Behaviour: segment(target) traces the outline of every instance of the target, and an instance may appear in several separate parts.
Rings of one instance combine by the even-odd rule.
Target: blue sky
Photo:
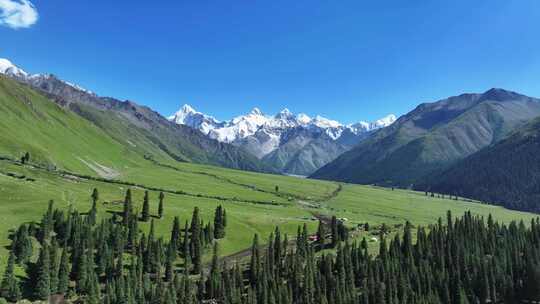
[[[404,114],[420,103],[466,92],[481,92],[493,87],[502,87],[540,98],[540,2],[536,0],[418,1],[319,1],[315,0],[229,1],[101,1],[32,0],[39,17],[36,23],[16,29],[0,20],[0,57],[6,57],[29,72],[50,72],[102,95],[134,100],[168,116],[185,103],[224,120],[257,106],[269,114],[287,106],[291,111],[318,114],[345,122],[375,119],[390,113]],[[28,0],[0,0],[0,8],[11,3],[28,4]]]

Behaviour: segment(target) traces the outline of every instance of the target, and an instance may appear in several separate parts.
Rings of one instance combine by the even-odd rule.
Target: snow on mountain
[[[376,129],[388,126],[395,122],[397,119],[396,115],[392,114],[389,115],[378,120],[370,124],[370,129]]]
[[[27,77],[28,75],[25,71],[19,68],[10,61],[6,59],[2,58],[0,58],[0,74],[4,74],[9,76],[22,77]]]
[[[50,81],[54,79],[58,80],[71,87],[77,90],[94,95],[94,93],[79,86],[75,84],[65,81],[58,79],[52,74],[29,74],[22,69],[18,67],[9,60],[4,58],[0,58],[0,73],[14,78],[20,81],[39,87],[42,83]]]
[[[265,115],[260,109],[255,108],[248,114],[236,117],[229,121],[221,122],[212,117],[199,112],[195,110],[189,105],[184,105],[177,113],[169,117],[171,121],[197,129],[215,139],[222,142],[233,143],[241,141],[249,137],[255,136],[265,145],[263,155],[269,153],[279,145],[279,140],[282,135],[289,130],[300,127],[314,131],[318,134],[322,132],[329,136],[333,140],[338,140],[346,129],[356,135],[367,132],[390,125],[396,120],[395,115],[390,115],[372,123],[362,122],[350,125],[343,125],[337,121],[318,116],[312,118],[303,113],[296,115],[286,108],[273,116]]]
[[[177,112],[172,116],[168,119],[178,124],[186,125],[191,126],[195,126],[204,133],[207,134],[212,130],[221,126],[222,126],[222,123],[210,116],[204,114],[195,110],[190,106],[186,104]]]

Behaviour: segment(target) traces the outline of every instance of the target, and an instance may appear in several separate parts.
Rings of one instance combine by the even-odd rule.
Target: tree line
[[[75,210],[61,211],[50,205],[39,224],[22,224],[13,235],[9,260],[1,285],[2,296],[12,301],[21,297],[21,290],[31,290],[34,299],[46,299],[52,294],[58,294],[87,303],[127,304],[144,303],[292,304],[366,304],[439,303],[443,304],[486,303],[532,303],[540,300],[540,219],[533,219],[528,226],[524,222],[498,223],[491,216],[486,219],[467,212],[457,220],[451,214],[428,227],[416,227],[407,222],[402,232],[389,239],[381,232],[378,255],[369,253],[367,241],[351,242],[345,225],[334,217],[327,225],[321,221],[317,234],[322,238],[313,238],[306,226],[300,227],[292,241],[277,228],[266,240],[260,240],[258,235],[254,236],[248,262],[228,264],[227,258],[220,261],[217,239],[225,237],[227,217],[224,207],[216,208],[213,221],[203,223],[198,207],[193,210],[190,222],[186,221],[182,230],[178,216],[173,220],[170,237],[166,240],[156,235],[152,219],[148,236],[137,228],[141,216],[129,208],[129,196],[127,193],[122,217],[103,218],[99,223],[93,221],[92,211],[84,216]],[[25,267],[31,280],[20,282],[14,275],[14,264]],[[205,248],[213,247],[210,263],[206,268],[202,260]],[[30,258],[34,249],[40,250],[37,263],[31,263]],[[32,249],[32,239],[39,241],[39,248]],[[318,249],[331,248],[335,250],[318,253]]]

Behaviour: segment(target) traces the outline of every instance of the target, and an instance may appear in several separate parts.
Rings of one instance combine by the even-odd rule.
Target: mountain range
[[[540,115],[540,100],[502,89],[491,89],[483,93],[464,94],[435,102],[422,104],[412,111],[401,117],[391,126],[381,129],[349,151],[344,153],[334,161],[326,165],[313,174],[312,178],[327,179],[366,184],[374,184],[410,187],[423,182],[426,178],[447,169],[459,161],[501,141],[513,132]]]
[[[121,101],[114,98],[101,97],[81,87],[62,80],[51,74],[29,74],[6,59],[0,59],[0,73],[36,90],[62,108],[80,117],[100,129],[107,137],[131,152],[137,153],[140,157],[155,158],[165,162],[171,161],[194,162],[215,165],[238,169],[268,172],[276,171],[250,154],[232,145],[212,139],[198,131],[186,126],[175,124],[151,109],[131,101]],[[35,139],[22,136],[16,144],[4,146],[11,150],[27,149],[37,155],[41,155],[44,162],[57,166],[62,166],[57,159],[52,159],[47,151],[54,148],[55,142],[51,142],[46,145],[38,145]],[[13,98],[6,98],[6,103],[21,102],[32,105],[42,99],[28,90],[21,90],[4,78],[4,93]],[[29,115],[33,113],[19,112],[14,104],[1,114],[14,118],[20,118],[20,121],[14,121],[3,129],[4,133],[18,133],[12,130],[29,123],[23,113]],[[79,155],[74,154],[68,156],[75,163],[82,163],[89,160],[81,160]],[[13,91],[22,92],[14,95]],[[34,123],[40,122],[37,118]]]
[[[262,172],[308,175],[312,178],[355,183],[402,187],[462,196],[503,205],[510,208],[539,212],[538,202],[540,190],[539,145],[540,131],[540,100],[514,92],[496,88],[480,93],[467,93],[434,102],[424,103],[397,119],[391,115],[371,123],[362,122],[347,125],[319,116],[312,118],[304,114],[294,114],[285,109],[274,115],[266,115],[257,108],[248,113],[223,122],[185,105],[173,115],[166,118],[149,108],[133,102],[104,97],[50,74],[30,74],[5,59],[0,60],[0,157],[19,157],[23,151],[31,153],[33,161],[49,168],[62,169],[109,178],[122,177],[123,169],[145,161],[155,161],[166,164],[177,162],[192,162]]]
[[[180,125],[186,125],[198,130],[214,139],[240,147],[249,152],[270,166],[281,172],[298,175],[308,175],[349,149],[367,137],[372,131],[391,125],[396,119],[396,115],[390,115],[371,123],[363,122],[347,125],[319,116],[312,118],[305,114],[295,115],[286,108],[274,115],[265,115],[259,108],[255,108],[245,115],[239,116],[227,121],[220,121],[209,115],[197,111],[189,105],[185,105],[168,119]]]

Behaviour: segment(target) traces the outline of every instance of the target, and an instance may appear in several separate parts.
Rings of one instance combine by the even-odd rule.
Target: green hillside
[[[482,94],[465,94],[433,103],[423,104],[399,119],[392,126],[382,129],[350,151],[343,154],[334,161],[314,173],[313,177],[318,178],[366,184],[397,185],[408,187],[421,181],[423,177],[444,169],[456,162],[488,146],[501,140],[511,132],[522,126],[540,114],[540,101],[536,99],[500,89],[492,89]]]
[[[229,145],[222,144],[206,138],[197,131],[170,123],[158,114],[145,107],[129,102],[122,102],[112,99],[100,99],[92,95],[83,99],[67,100],[55,95],[45,95],[13,80],[0,75],[0,107],[3,119],[0,123],[3,131],[0,137],[0,154],[18,158],[22,153],[29,152],[33,160],[45,166],[110,178],[120,177],[128,168],[136,166],[145,158],[150,157],[163,162],[195,162],[212,164],[248,170],[271,171],[271,169],[262,164],[254,157]]]
[[[142,159],[141,155],[121,144],[106,134],[99,128],[74,113],[59,106],[39,93],[24,85],[0,76],[0,109],[1,113],[0,126],[0,154],[18,158],[25,152],[29,152],[33,161],[47,166],[61,168],[86,174],[109,173],[114,176],[124,169],[135,165]]]

